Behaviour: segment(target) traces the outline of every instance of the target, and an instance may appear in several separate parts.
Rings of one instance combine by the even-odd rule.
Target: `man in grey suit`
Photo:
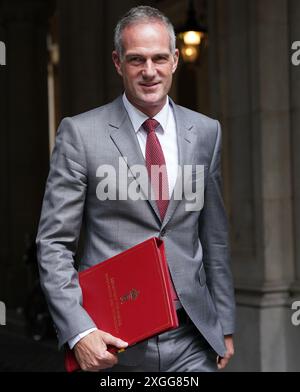
[[[117,72],[123,78],[124,94],[111,103],[71,118],[63,118],[58,131],[45,193],[37,238],[38,254],[41,282],[57,331],[60,346],[67,344],[72,348],[82,369],[88,371],[210,371],[224,368],[233,354],[233,337],[235,318],[235,307],[232,277],[230,267],[227,221],[221,194],[220,156],[221,152],[221,129],[218,121],[176,105],[168,96],[179,55],[175,45],[174,29],[168,19],[156,9],[144,5],[131,9],[119,22],[115,31],[115,49],[112,55]],[[107,351],[107,344],[126,349],[127,343],[97,328],[81,305],[82,297],[74,262],[81,225],[85,227],[85,240],[83,253],[78,270],[83,270],[155,235],[164,240],[167,259],[173,283],[174,298],[180,323],[179,328],[159,335],[116,354]],[[145,189],[145,183],[155,188],[155,196],[133,197],[121,195],[121,184],[125,177],[120,172],[120,162],[125,163],[128,189],[133,183],[136,189]],[[191,208],[189,197],[181,188],[188,183],[204,196],[196,208]],[[178,168],[192,167],[188,181],[180,181]],[[160,177],[153,177],[149,169],[156,165],[165,168]],[[137,175],[136,167],[147,168],[146,180]],[[104,177],[109,168],[116,169],[116,177]],[[157,194],[157,185],[163,187],[167,197]],[[113,191],[107,196],[103,180]]]

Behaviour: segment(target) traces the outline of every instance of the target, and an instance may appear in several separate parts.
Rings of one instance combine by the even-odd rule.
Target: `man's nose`
[[[144,65],[142,73],[144,79],[150,79],[156,76],[156,71],[155,64],[151,61],[153,60],[149,60],[145,62]]]

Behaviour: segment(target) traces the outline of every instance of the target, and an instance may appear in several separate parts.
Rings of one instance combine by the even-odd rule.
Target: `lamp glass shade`
[[[200,45],[201,40],[202,36],[202,33],[198,31],[187,31],[183,33],[182,34],[184,43],[186,44],[184,45]]]
[[[196,45],[183,45],[181,49],[181,53],[184,61],[190,63],[195,62],[199,54],[199,47]]]

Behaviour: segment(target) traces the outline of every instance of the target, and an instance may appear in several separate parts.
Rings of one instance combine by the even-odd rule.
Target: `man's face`
[[[168,32],[165,26],[158,22],[149,23],[145,22],[131,25],[125,28],[122,35],[123,39],[123,47],[124,51],[122,61],[114,50],[113,55],[113,60],[118,73],[122,76],[126,95],[130,102],[140,110],[146,114],[152,117],[161,110],[166,101],[166,97],[171,86],[172,80],[172,76],[176,69],[178,61],[178,49],[173,55],[170,50],[170,40]]]

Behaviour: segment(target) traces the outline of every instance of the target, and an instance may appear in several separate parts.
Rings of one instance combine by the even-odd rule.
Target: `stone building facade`
[[[293,41],[300,41],[300,2],[296,0],[199,0],[194,2],[197,12],[205,16],[208,27],[208,45],[199,64],[190,68],[180,65],[171,94],[176,101],[219,119],[223,128],[223,189],[231,230],[232,263],[235,282],[238,313],[235,356],[227,371],[300,371],[300,364],[297,354],[300,350],[300,326],[292,325],[292,303],[300,299],[300,178],[297,174],[300,167],[300,156],[298,150],[300,143],[300,66],[294,66],[291,61],[291,46]],[[10,309],[22,304],[32,282],[23,258],[26,238],[34,238],[37,227],[49,160],[49,132],[50,116],[55,127],[62,117],[78,113],[109,101],[121,92],[121,84],[112,66],[111,57],[113,28],[119,16],[132,6],[143,3],[156,6],[166,13],[177,27],[183,23],[187,5],[185,0],[136,1],[98,0],[0,0],[0,40],[6,43],[6,66],[0,66],[0,126],[1,132],[0,155],[1,190],[0,195],[0,298]],[[49,101],[49,35],[59,48],[54,84],[54,118]]]

